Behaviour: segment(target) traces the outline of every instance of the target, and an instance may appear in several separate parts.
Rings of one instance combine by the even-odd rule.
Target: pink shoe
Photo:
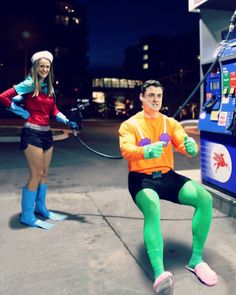
[[[217,278],[217,274],[210,268],[208,264],[204,262],[200,262],[200,263],[196,265],[194,269],[193,269],[188,266],[185,268],[194,273],[201,282],[209,286],[213,286],[217,284],[218,280]]]
[[[172,274],[169,272],[166,271],[157,277],[154,283],[153,288],[154,292],[159,295],[172,295],[173,293],[174,278]]]

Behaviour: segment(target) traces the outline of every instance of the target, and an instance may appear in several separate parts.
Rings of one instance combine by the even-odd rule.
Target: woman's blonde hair
[[[37,59],[33,64],[30,71],[30,76],[31,76],[35,86],[33,94],[33,98],[35,96],[38,96],[41,90],[40,79],[38,72],[39,63],[40,59]],[[47,91],[47,95],[50,96],[54,96],[54,91],[53,86],[54,80],[54,76],[52,63],[51,62],[50,69],[48,76],[45,79],[45,83],[46,81],[48,89]]]

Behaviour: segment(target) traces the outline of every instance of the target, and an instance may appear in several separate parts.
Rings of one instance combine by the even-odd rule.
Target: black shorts
[[[51,130],[47,131],[41,131],[30,128],[27,128],[23,127],[21,133],[21,137],[20,148],[21,150],[25,150],[27,148],[28,144],[38,147],[44,150],[45,151],[49,149],[53,146],[53,139]]]
[[[166,173],[161,175],[161,177],[154,178],[153,175],[146,174],[134,172],[129,172],[128,181],[128,185],[129,191],[134,201],[137,194],[141,189],[149,188],[155,191],[161,199],[167,200],[179,204],[178,195],[180,190],[185,183],[191,179],[179,174],[172,170],[171,170]]]

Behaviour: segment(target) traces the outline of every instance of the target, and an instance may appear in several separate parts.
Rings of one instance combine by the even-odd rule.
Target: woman
[[[49,125],[49,121],[50,117],[55,117],[57,121],[68,125],[73,129],[78,127],[76,123],[68,120],[57,108],[55,103],[53,85],[53,69],[52,65],[53,59],[53,55],[48,51],[41,51],[34,54],[31,59],[32,65],[29,76],[24,81],[5,91],[0,96],[0,102],[7,108],[14,113],[24,118],[25,122],[21,134],[21,141],[20,146],[24,153],[28,163],[30,174],[28,184],[22,189],[22,211],[20,221],[26,225],[48,229],[52,228],[54,225],[36,218],[35,213],[39,214],[46,218],[54,220],[61,220],[65,218],[65,215],[55,214],[47,209],[45,203],[47,188],[47,177],[53,151],[53,141],[51,129]],[[24,108],[17,105],[16,102],[23,102]]]

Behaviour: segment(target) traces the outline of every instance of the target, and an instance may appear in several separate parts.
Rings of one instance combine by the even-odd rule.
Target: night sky
[[[181,34],[198,30],[199,16],[197,13],[192,13],[188,12],[188,0],[180,0],[173,4],[174,1],[143,0],[121,0],[117,1],[105,0],[79,0],[78,2],[84,5],[87,9],[88,24],[90,33],[89,39],[90,51],[89,49],[90,68],[109,67],[114,66],[118,67],[122,65],[124,57],[124,51],[128,46],[137,45],[142,37],[155,34],[169,36],[176,36]]]

